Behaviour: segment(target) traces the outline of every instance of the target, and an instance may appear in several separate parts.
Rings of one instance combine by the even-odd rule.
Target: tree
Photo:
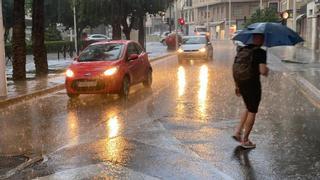
[[[3,21],[5,29],[5,42],[7,42],[10,28],[14,27],[13,26],[13,1],[11,0],[3,0],[2,6],[3,16]]]
[[[44,1],[42,0],[33,0],[32,9],[32,46],[36,71],[36,76],[39,77],[46,76],[48,73],[48,66],[46,49],[44,41],[45,34],[44,19]]]
[[[25,6],[24,8],[25,3],[24,0],[14,0],[13,15],[14,15],[13,30],[13,79],[16,80],[25,80],[26,78],[26,66],[25,68],[26,62],[26,53],[25,32]]]
[[[280,20],[280,18],[277,12],[274,8],[266,8],[261,10],[259,9],[253,14],[251,16],[248,22],[246,22],[245,26],[247,26],[254,23],[261,22],[279,22]]]

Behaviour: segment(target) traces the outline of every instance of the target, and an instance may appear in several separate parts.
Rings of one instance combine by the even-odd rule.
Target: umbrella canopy
[[[265,39],[264,46],[268,47],[281,46],[291,46],[304,41],[298,34],[286,26],[283,25],[279,23],[270,23],[266,22],[268,23],[255,23],[250,25],[234,37],[233,40],[240,41],[245,44],[251,44],[252,42],[252,38],[253,34],[264,34]]]

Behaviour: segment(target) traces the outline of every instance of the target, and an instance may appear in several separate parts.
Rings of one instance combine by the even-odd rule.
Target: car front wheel
[[[143,84],[145,88],[146,87],[150,88],[151,87],[153,78],[152,77],[152,72],[153,71],[149,70],[146,78],[144,82],[143,80]]]
[[[79,97],[79,94],[77,94],[67,93],[68,97],[72,99]]]
[[[121,89],[119,95],[121,98],[127,98],[129,94],[130,88],[130,81],[128,77],[126,75],[123,80]]]

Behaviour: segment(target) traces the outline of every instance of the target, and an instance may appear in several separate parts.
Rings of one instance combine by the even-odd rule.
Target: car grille
[[[184,52],[197,52],[199,50],[184,50]]]
[[[103,90],[105,88],[105,84],[103,80],[96,80],[97,82],[96,86],[90,87],[80,87],[78,86],[78,82],[83,82],[92,81],[90,80],[83,80],[79,79],[81,80],[76,80],[72,82],[71,87],[75,90],[79,92],[85,92],[96,91]]]

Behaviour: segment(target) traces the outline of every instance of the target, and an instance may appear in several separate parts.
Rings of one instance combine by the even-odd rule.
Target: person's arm
[[[267,77],[269,72],[269,67],[268,69],[267,64],[259,64],[259,70],[260,74]]]

